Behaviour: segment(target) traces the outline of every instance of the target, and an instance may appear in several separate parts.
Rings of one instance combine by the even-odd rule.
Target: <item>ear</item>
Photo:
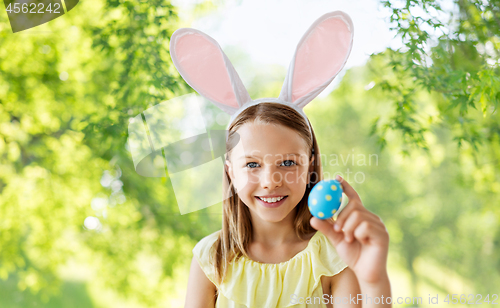
[[[190,28],[180,28],[173,33],[170,40],[170,53],[173,63],[185,81],[195,90],[201,95],[213,103],[222,110],[231,115],[235,113],[237,109],[251,99],[247,91],[231,63],[218,44],[213,38],[198,30]]]
[[[226,171],[229,176],[232,182],[233,180],[233,172],[232,165],[230,161],[226,160],[225,163],[225,167]]]
[[[297,46],[281,91],[279,98],[285,101],[290,102],[302,108],[323,91],[329,85],[344,66],[349,56],[353,42],[353,26],[352,21],[346,13],[339,11],[334,11],[326,14],[322,16],[313,23],[300,40]]]

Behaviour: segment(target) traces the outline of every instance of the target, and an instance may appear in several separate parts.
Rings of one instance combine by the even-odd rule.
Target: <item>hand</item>
[[[360,283],[375,284],[386,279],[387,275],[386,267],[389,241],[389,236],[386,228],[381,219],[376,215],[366,209],[363,205],[359,196],[352,186],[339,176],[337,176],[337,180],[341,182],[344,193],[348,196],[349,202],[340,213],[336,221],[328,220],[322,220],[315,217],[310,218],[312,227],[321,232],[328,238],[346,264],[354,271]]]

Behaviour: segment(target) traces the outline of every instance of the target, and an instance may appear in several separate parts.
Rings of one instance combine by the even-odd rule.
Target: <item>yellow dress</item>
[[[210,261],[210,248],[217,238],[219,230],[207,236],[197,243],[193,250],[194,255],[208,279],[214,283],[220,292],[216,302],[216,308],[259,308],[292,307],[296,308],[307,307],[326,307],[321,282],[321,276],[332,276],[337,274],[347,267],[327,238],[320,232],[316,232],[309,242],[306,248],[287,261],[275,264],[257,262],[243,256],[237,261],[233,261],[229,266],[226,280],[219,286],[214,281],[214,268]],[[327,302],[331,302],[330,297]]]

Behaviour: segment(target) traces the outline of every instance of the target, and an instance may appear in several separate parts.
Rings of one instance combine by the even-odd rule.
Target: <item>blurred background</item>
[[[467,302],[496,307],[500,290],[500,118],[498,109],[500,100],[500,0],[322,1],[249,1],[161,1],[82,0],[70,13],[33,29],[12,33],[6,12],[0,12],[0,307],[183,307],[192,247],[203,237],[221,228],[221,204],[181,216],[169,177],[149,178],[137,174],[126,142],[129,119],[164,101],[193,92],[176,71],[169,56],[169,37],[178,27],[193,27],[204,31],[218,41],[239,74],[253,99],[278,96],[296,44],[313,21],[326,12],[342,9],[354,19],[355,39],[350,59],[333,84],[304,109],[316,131],[326,176],[341,172],[360,194],[366,207],[382,218],[390,233],[389,268],[393,297],[422,297],[422,304],[408,302],[394,307],[444,307],[447,294],[457,294],[457,307],[465,307]],[[440,299],[438,304],[428,304],[429,294]],[[208,106],[214,115],[222,113],[215,106]],[[180,194],[192,194],[188,187]]]

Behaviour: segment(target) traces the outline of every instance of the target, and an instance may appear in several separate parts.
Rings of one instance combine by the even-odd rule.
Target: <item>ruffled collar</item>
[[[311,297],[318,287],[322,290],[321,285],[321,276],[335,276],[347,266],[338,255],[336,250],[322,233],[317,232],[311,238],[306,248],[287,261],[279,263],[263,263],[255,261],[243,256],[229,265],[226,280],[219,286],[219,293],[236,303],[250,307],[289,307],[294,306],[291,301],[293,296],[305,298]]]

